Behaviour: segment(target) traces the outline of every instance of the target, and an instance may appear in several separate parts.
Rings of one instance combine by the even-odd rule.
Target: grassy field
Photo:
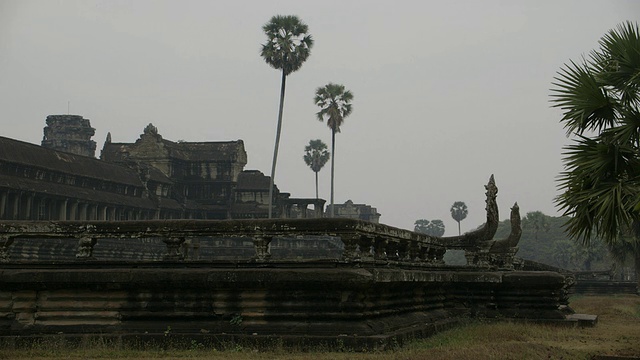
[[[428,339],[415,341],[399,349],[380,352],[352,352],[347,349],[339,351],[298,352],[290,349],[278,348],[262,351],[238,346],[225,349],[204,349],[196,343],[187,350],[161,350],[155,349],[143,351],[119,349],[97,343],[86,348],[67,348],[58,346],[53,342],[26,349],[0,349],[0,359],[197,359],[311,359],[315,360],[332,359],[443,359],[591,359],[595,355],[640,356],[640,296],[621,295],[617,296],[590,296],[574,297],[570,305],[576,312],[600,315],[598,325],[593,328],[578,328],[503,322],[499,323],[489,323],[473,322],[465,326],[441,333]]]

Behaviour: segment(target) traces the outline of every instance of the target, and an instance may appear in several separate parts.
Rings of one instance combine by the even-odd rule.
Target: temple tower
[[[43,147],[89,157],[95,157],[96,142],[90,139],[95,133],[95,129],[91,127],[89,119],[85,119],[81,116],[77,115],[49,115],[46,119],[47,126],[44,129],[44,136],[41,144]]]

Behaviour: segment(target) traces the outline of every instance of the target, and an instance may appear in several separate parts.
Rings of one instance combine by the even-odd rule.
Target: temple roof
[[[255,170],[245,170],[238,175],[237,186],[237,191],[260,190],[268,191],[270,184],[270,177],[264,175],[261,171]]]
[[[0,161],[8,163],[21,164],[56,172],[71,174],[78,176],[114,182],[127,185],[142,186],[140,180],[136,171],[122,166],[106,162],[93,158],[49,149],[36,145],[0,136]]]
[[[130,158],[135,159],[163,158],[164,157],[178,160],[189,161],[226,161],[239,162],[246,164],[247,158],[243,140],[232,141],[212,142],[184,142],[180,141],[176,142],[164,139],[161,135],[157,133],[157,129],[150,123],[138,140],[134,143],[121,143],[105,142],[101,155],[101,159],[108,161],[119,161],[126,160]]]

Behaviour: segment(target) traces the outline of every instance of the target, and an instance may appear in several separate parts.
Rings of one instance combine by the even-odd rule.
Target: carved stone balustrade
[[[0,262],[25,261],[19,254],[11,255],[10,247],[26,239],[43,243],[57,239],[77,239],[75,258],[79,260],[95,259],[94,248],[98,243],[105,247],[113,238],[125,243],[134,239],[159,239],[166,245],[166,252],[155,260],[176,261],[187,261],[192,260],[184,257],[186,244],[197,243],[202,246],[217,239],[246,239],[254,248],[253,254],[241,260],[264,262],[275,261],[271,255],[272,239],[294,238],[305,247],[305,239],[316,239],[320,236],[340,239],[343,247],[341,258],[335,260],[345,262],[392,262],[399,265],[405,264],[431,266],[440,264],[446,249],[437,239],[429,236],[380,224],[351,219],[277,219],[273,220],[157,220],[127,221],[0,221]],[[99,261],[121,260],[116,255],[106,259],[103,254]],[[56,253],[50,253],[48,260],[56,260]],[[145,252],[145,248],[136,247],[136,251]],[[199,261],[213,260],[201,257]],[[330,258],[320,254],[318,258]],[[309,240],[309,246],[316,246]],[[296,259],[294,251],[291,256]],[[143,253],[139,258],[145,258]]]

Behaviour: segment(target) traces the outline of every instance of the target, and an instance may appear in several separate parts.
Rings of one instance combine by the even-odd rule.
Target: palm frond
[[[578,64],[571,62],[563,67],[555,78],[552,99],[553,106],[560,108],[563,112],[562,122],[568,134],[574,133],[581,134],[585,131],[599,131],[616,124],[618,103],[608,95],[607,89],[601,86],[592,70],[586,63]]]

